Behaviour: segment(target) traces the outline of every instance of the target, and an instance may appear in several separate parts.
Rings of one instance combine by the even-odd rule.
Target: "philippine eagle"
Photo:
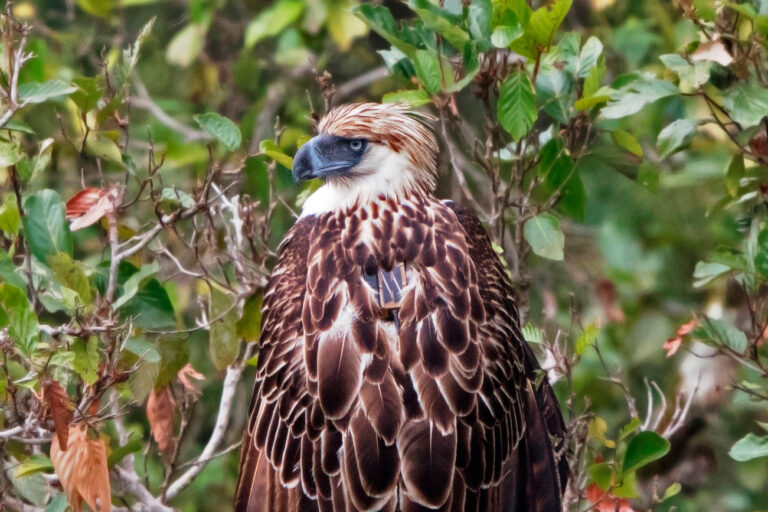
[[[513,288],[478,217],[464,207],[435,197],[438,144],[423,115],[398,105],[365,103],[337,106],[320,121],[317,135],[299,149],[291,170],[296,181],[319,177],[325,183],[305,201],[301,215],[281,245],[278,262],[264,295],[259,363],[247,428],[243,440],[235,502],[236,512],[274,511],[559,511],[568,471],[563,451],[565,427],[554,395],[546,379],[537,378],[538,363],[521,333]]]

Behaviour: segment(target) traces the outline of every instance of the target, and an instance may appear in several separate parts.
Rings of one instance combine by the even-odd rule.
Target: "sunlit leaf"
[[[26,292],[9,283],[0,283],[0,328],[7,327],[12,341],[24,354],[29,354],[32,346],[39,336],[39,326],[37,316],[28,301]]]
[[[56,79],[41,83],[35,82],[23,84],[18,87],[18,97],[21,102],[28,103],[42,103],[50,99],[55,97],[68,95],[76,91],[78,88],[61,80]]]
[[[662,457],[668,453],[670,448],[670,443],[655,432],[651,431],[642,431],[631,439],[627,447],[622,468],[624,474],[629,473],[649,463]]]
[[[245,44],[246,48],[250,48],[259,42],[267,38],[273,37],[281,32],[298,18],[305,8],[306,3],[299,0],[279,0],[271,6],[261,11],[258,16],[247,25],[245,33]]]
[[[758,436],[753,433],[749,433],[734,444],[729,451],[729,455],[735,460],[741,462],[768,456],[768,436]]]
[[[288,169],[292,169],[292,158],[284,153],[280,147],[271,139],[265,139],[260,142],[259,147],[260,152],[278,163]]]

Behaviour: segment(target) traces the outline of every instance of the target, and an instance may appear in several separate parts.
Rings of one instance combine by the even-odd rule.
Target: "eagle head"
[[[296,182],[320,177],[328,187],[354,195],[364,184],[371,192],[397,195],[415,189],[430,191],[435,187],[437,142],[430,128],[425,123],[430,117],[398,104],[358,103],[338,106],[329,111],[318,124],[318,135],[303,145],[294,157],[292,173]]]

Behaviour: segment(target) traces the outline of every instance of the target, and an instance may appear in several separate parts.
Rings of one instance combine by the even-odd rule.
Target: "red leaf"
[[[58,381],[54,380],[43,381],[43,398],[53,418],[58,442],[62,450],[66,450],[68,442],[69,426],[72,420],[74,412],[74,408],[68,398],[67,394]]]
[[[109,213],[114,211],[121,201],[122,197],[122,192],[118,187],[113,186],[107,189],[90,187],[83,190],[77,194],[67,202],[66,206],[67,218],[71,220],[70,229],[72,231],[82,229],[98,222],[100,218]]]
[[[593,483],[588,486],[586,496],[589,501],[595,505],[593,509],[602,512],[634,512],[629,503],[629,499],[621,499],[615,496],[611,493],[603,490],[595,483]]]

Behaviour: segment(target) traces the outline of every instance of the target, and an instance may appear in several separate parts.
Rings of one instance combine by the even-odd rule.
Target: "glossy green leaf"
[[[627,474],[649,463],[662,457],[668,453],[670,448],[670,443],[655,432],[651,431],[642,431],[632,438],[627,447],[622,468],[623,473]]]
[[[122,286],[122,292],[113,305],[113,309],[117,310],[126,304],[136,295],[141,287],[153,276],[160,270],[159,262],[155,261],[150,264],[143,265],[140,269],[129,277]]]
[[[42,262],[46,262],[49,257],[62,252],[72,257],[73,249],[73,242],[65,212],[65,206],[62,202],[58,193],[48,188],[26,197],[24,204],[25,216],[23,220],[23,225],[28,244],[33,255]]]
[[[524,227],[524,236],[534,253],[545,258],[558,261],[563,259],[564,237],[559,222],[556,217],[550,214],[541,214],[536,217],[526,220]]]
[[[643,156],[643,150],[641,145],[633,135],[623,130],[616,130],[611,133],[613,139],[616,144],[636,156],[641,157]]]
[[[511,45],[511,49],[517,53],[530,58],[536,58],[539,53],[550,45],[555,34],[570,9],[572,4],[572,0],[554,0],[554,1],[540,7],[532,13],[526,27],[524,35],[518,39]]]
[[[608,490],[613,480],[613,468],[607,463],[598,463],[590,466],[589,465],[588,472],[592,480],[603,490]]]
[[[402,38],[391,12],[385,6],[366,3],[362,3],[355,6],[351,11],[359,17],[374,31],[409,58],[414,58],[417,50],[417,47]]]
[[[743,332],[732,325],[722,320],[709,317],[704,317],[700,323],[700,327],[694,331],[694,336],[703,341],[722,346],[728,347],[736,352],[741,353],[746,349],[748,342],[746,336]]]
[[[200,127],[224,145],[229,151],[234,151],[240,147],[242,140],[242,136],[240,130],[234,122],[216,113],[208,113],[195,115],[194,119]]]
[[[460,27],[458,17],[451,15],[428,0],[409,0],[408,5],[419,17],[423,21],[425,25],[439,34],[450,44],[460,52],[469,41],[469,35]]]
[[[497,109],[499,122],[514,140],[518,140],[527,134],[532,127],[538,116],[535,91],[525,70],[517,69],[509,74],[503,83],[500,89]]]
[[[696,265],[693,276],[695,281],[693,286],[697,288],[700,287],[705,286],[717,278],[731,271],[731,267],[719,263],[709,262],[698,262]]]

